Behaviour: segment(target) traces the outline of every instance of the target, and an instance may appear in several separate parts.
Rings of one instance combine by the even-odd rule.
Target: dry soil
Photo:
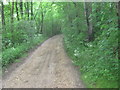
[[[25,62],[20,66],[15,69],[7,78],[8,79],[3,78],[3,87],[6,88],[84,88],[84,86],[81,81],[80,79],[80,75],[76,67],[72,64],[72,60],[68,57],[64,49],[63,44],[63,39],[62,35],[57,35],[47,40],[32,53],[30,57],[26,58],[26,62]]]

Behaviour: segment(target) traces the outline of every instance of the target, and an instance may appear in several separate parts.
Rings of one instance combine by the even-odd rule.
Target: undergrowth
[[[92,31],[86,24],[85,16],[84,14],[79,16],[79,19],[78,17],[74,17],[68,24],[69,19],[66,19],[66,21],[64,21],[64,26],[63,24],[62,32],[64,35],[64,44],[69,55],[72,59],[75,66],[76,65],[80,67],[81,77],[88,88],[118,88],[119,69],[118,54],[119,47],[118,44],[118,20],[118,16],[115,14],[117,13],[116,9],[116,5],[113,3],[87,3],[89,4],[87,5],[92,4],[92,11],[90,15],[89,16],[91,22]],[[82,4],[81,5],[81,13],[83,13],[84,12]],[[72,6],[71,9],[70,17],[72,17]],[[75,23],[78,22],[78,24]],[[111,13],[112,11],[112,15]]]
[[[69,56],[73,59],[73,64],[78,66],[80,67],[80,71],[82,76],[81,77],[83,80],[85,84],[88,88],[118,88],[118,77],[119,79],[118,70],[119,72],[118,65],[118,60],[117,47],[118,45],[117,40],[113,40],[117,37],[115,37],[113,39],[113,35],[117,36],[117,30],[112,30],[109,38],[106,39],[104,36],[104,38],[100,37],[102,39],[97,39],[93,42],[87,43],[77,40],[76,37],[70,39],[66,37],[64,37],[64,43],[66,50],[67,51]],[[112,36],[112,40],[111,38]]]
[[[38,35],[33,38],[35,39],[25,43],[21,43],[21,44],[8,49],[4,50],[2,54],[2,60],[3,58],[2,62],[2,66],[5,67],[9,65],[11,63],[15,62],[15,60],[20,58],[21,57],[31,49],[43,42],[43,41],[47,39],[47,38],[42,35]]]
[[[31,49],[35,47],[47,39],[47,36],[46,36],[42,34],[37,33],[38,30],[34,27],[37,27],[35,26],[35,22],[33,21],[18,21],[20,22],[15,22],[14,25],[14,27],[10,27],[12,26],[8,24],[8,27],[7,25],[6,30],[3,30],[2,39],[2,54],[1,52],[2,56],[2,68],[6,68],[8,66],[12,63],[17,61],[18,63],[18,59],[22,57],[24,55]]]

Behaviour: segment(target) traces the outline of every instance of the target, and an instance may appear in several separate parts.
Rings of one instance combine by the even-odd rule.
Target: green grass
[[[95,81],[94,82],[94,78],[89,78],[91,72],[87,72],[83,74],[81,74],[81,78],[87,88],[118,88],[118,83],[119,82],[115,81],[110,80],[110,81],[105,78],[101,77],[100,77]]]
[[[71,57],[73,61],[73,64],[77,66],[79,66],[81,74],[80,77],[87,88],[118,88],[118,81],[114,80],[109,80],[105,78],[107,77],[96,75],[95,76],[95,71],[94,73],[95,68],[90,69],[91,68],[89,64],[88,66],[84,64],[88,62],[89,61],[85,62],[85,60],[81,58],[81,60],[80,58],[81,62],[79,61],[77,61],[74,59],[76,58],[71,55],[73,54],[68,53],[69,55],[69,57]],[[88,67],[89,68],[89,71],[86,70],[80,67],[83,65],[84,67]],[[99,70],[98,73],[99,75]]]
[[[79,67],[80,69],[80,77],[85,85],[87,89],[88,88],[118,88],[118,81],[116,77],[114,77],[118,75],[114,75],[110,74],[113,72],[109,71],[110,72],[105,71],[110,69],[109,68],[111,69],[110,70],[114,67],[110,67],[110,66],[108,68],[108,66],[110,62],[111,59],[114,60],[114,58],[107,57],[108,60],[107,61],[109,61],[109,63],[107,63],[106,64],[106,60],[103,58],[103,60],[99,60],[100,57],[99,58],[98,55],[99,57],[99,53],[97,53],[92,55],[93,50],[90,50],[86,48],[83,49],[83,46],[79,46],[80,48],[78,56],[75,56],[73,50],[74,50],[73,46],[69,47],[68,47],[66,43],[64,42],[65,49],[68,54],[69,57],[71,58],[74,65]],[[102,57],[106,57],[102,55],[101,55],[101,58]],[[97,56],[96,54],[98,54]]]
[[[38,45],[47,39],[47,37],[41,36],[38,36],[34,37],[34,39],[29,41],[30,42],[22,43],[21,44],[14,47],[10,48],[7,49],[2,52],[2,67],[5,68],[10,64],[14,62],[20,62],[19,58],[27,56],[27,52],[31,49]]]

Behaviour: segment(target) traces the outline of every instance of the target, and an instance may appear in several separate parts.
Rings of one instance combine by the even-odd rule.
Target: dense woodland
[[[120,3],[110,2],[105,3],[105,2],[98,3],[96,2],[11,2],[5,3],[1,2],[1,17],[2,25],[0,28],[0,35],[2,32],[2,67],[4,68],[14,62],[19,62],[19,58],[26,56],[26,52],[38,45],[50,37],[51,37],[58,34],[63,34],[64,39],[64,43],[65,49],[68,54],[72,59],[73,60],[73,64],[79,67],[80,67],[80,71],[82,76],[82,79],[87,87],[97,87],[102,88],[100,87],[110,88],[110,87],[114,88],[118,87],[118,76],[119,78],[118,71],[119,73],[118,66],[119,62],[118,61],[118,57],[120,49],[118,43],[118,29],[120,29]]]

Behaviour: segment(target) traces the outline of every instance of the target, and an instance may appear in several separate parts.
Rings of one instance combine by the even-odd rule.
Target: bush
[[[9,24],[7,25],[5,30],[3,30],[2,35],[2,42],[3,46],[2,44],[3,51],[8,48],[14,47],[15,45],[19,45],[21,43],[29,41],[29,39],[32,39],[36,33],[37,31],[35,27],[36,27],[35,24],[35,22],[33,21],[19,21],[18,23],[18,21],[12,24],[13,25]]]
[[[100,10],[100,12],[98,13],[96,13],[96,7],[94,7],[93,11],[91,15],[92,19],[96,19],[97,14],[101,16],[97,17],[97,21],[93,20],[94,40],[90,42],[87,42],[87,38],[88,36],[86,32],[87,32],[87,28],[83,28],[84,19],[80,21],[83,22],[78,24],[83,27],[81,27],[76,28],[76,19],[73,19],[69,24],[67,23],[64,24],[62,32],[64,35],[64,44],[67,51],[69,55],[73,60],[73,63],[78,66],[80,67],[81,74],[84,81],[88,86],[89,87],[96,88],[104,87],[113,88],[117,88],[118,86],[118,82],[119,74],[118,76],[119,69],[118,55],[117,50],[118,52],[118,34],[117,21],[116,10],[112,10],[113,14],[109,14],[111,13],[110,9],[112,8],[109,7],[111,3],[104,3],[104,5],[103,6],[108,8]],[[94,3],[93,6],[96,6],[98,5]],[[115,84],[113,84],[108,82],[112,82]],[[106,9],[108,12],[109,13],[106,13]],[[80,31],[80,33],[77,32]]]
[[[13,47],[7,49],[3,51],[2,56],[2,67],[6,67],[11,63],[12,63],[17,59],[21,57],[23,57],[21,56],[32,48],[41,43],[45,40],[48,39],[42,35],[38,34],[39,35],[35,35],[33,39],[28,41],[29,42],[22,43],[19,45],[17,45]]]

